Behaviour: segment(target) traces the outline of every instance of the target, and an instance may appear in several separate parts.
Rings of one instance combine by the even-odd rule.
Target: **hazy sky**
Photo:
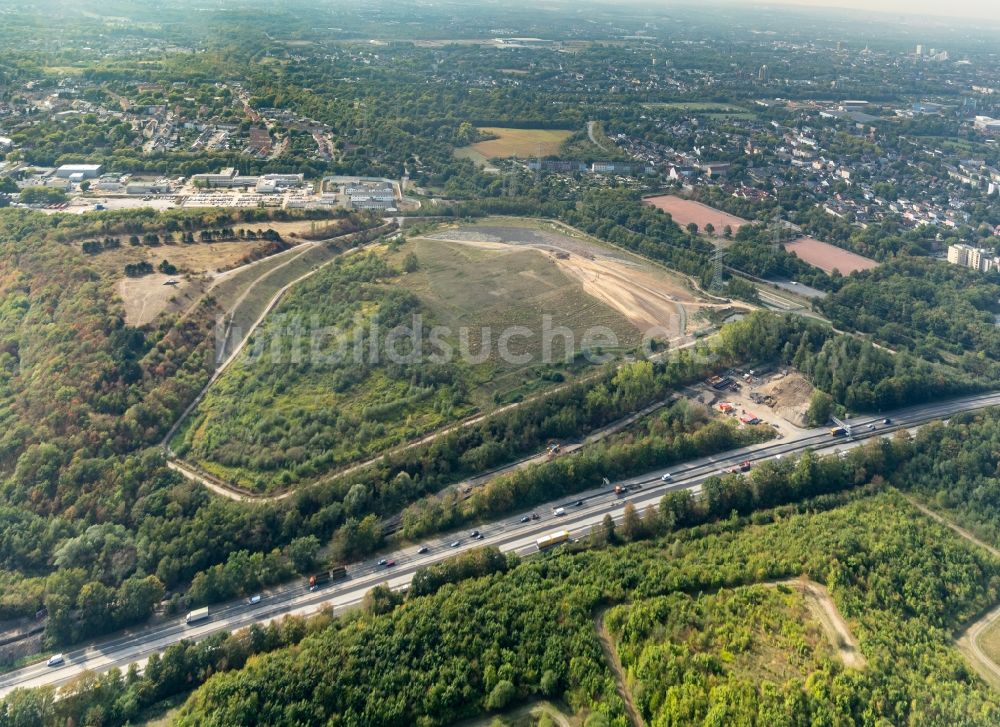
[[[809,7],[839,7],[892,13],[940,16],[987,18],[1000,21],[1000,0],[948,0],[944,3],[940,0],[769,0],[769,2],[785,3]]]

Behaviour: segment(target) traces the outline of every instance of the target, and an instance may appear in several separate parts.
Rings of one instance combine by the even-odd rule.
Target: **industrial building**
[[[102,165],[96,164],[67,164],[57,168],[55,172],[56,177],[73,181],[79,181],[96,178],[101,175]]]
[[[304,174],[266,174],[258,177],[255,187],[257,193],[263,194],[283,192],[292,189],[298,188],[304,185]]]
[[[217,188],[254,188],[257,193],[263,194],[283,192],[289,189],[299,187],[304,184],[304,174],[267,174],[260,176],[247,176],[241,175],[233,168],[226,168],[215,174],[196,174],[191,177],[191,182],[195,187],[208,189]]]
[[[191,181],[196,187],[207,188],[228,188],[255,187],[259,178],[255,176],[240,176],[234,168],[226,168],[215,174],[196,174],[191,177]]]
[[[345,194],[349,200],[351,208],[359,210],[396,211],[396,200],[392,184],[388,182],[359,182],[345,185]]]

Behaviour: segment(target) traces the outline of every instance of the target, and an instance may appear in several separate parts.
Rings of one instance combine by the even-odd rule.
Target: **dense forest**
[[[122,724],[143,707],[209,679],[185,707],[181,722],[219,724],[327,723],[442,724],[537,697],[559,697],[595,725],[624,724],[624,709],[599,651],[593,614],[612,605],[607,621],[628,667],[672,628],[713,628],[695,643],[701,658],[687,648],[656,649],[656,660],[641,659],[628,671],[644,717],[701,721],[714,714],[771,716],[790,710],[819,719],[885,720],[891,723],[990,724],[998,720],[1000,705],[951,647],[951,632],[993,603],[1000,594],[1000,562],[914,510],[902,496],[883,487],[883,478],[921,494],[957,466],[969,470],[970,455],[982,460],[979,488],[996,479],[988,461],[997,430],[995,415],[990,412],[954,418],[953,423],[866,444],[845,456],[767,462],[746,475],[709,479],[701,499],[678,491],[643,513],[628,510],[621,525],[605,524],[565,552],[520,562],[485,548],[419,573],[406,598],[379,587],[367,595],[362,611],[340,617],[217,636],[199,645],[177,644],[141,674],[116,672],[80,684],[57,702],[49,690],[18,691],[0,707],[5,724],[58,724],[69,714],[94,713],[104,725]],[[752,615],[770,600],[743,587],[802,575],[827,586],[854,631],[868,665],[863,671],[845,668],[820,644],[805,645],[799,623],[785,625],[781,608]],[[798,672],[747,671],[763,637],[755,628],[779,630]],[[928,684],[934,684],[934,700],[923,700]],[[274,654],[247,662],[248,655],[270,651]]]
[[[535,502],[568,492],[560,462],[497,481],[489,491],[465,501],[451,494],[414,504],[457,480],[540,450],[551,439],[583,436],[729,364],[777,360],[800,367],[841,405],[852,410],[877,410],[983,388],[983,380],[955,371],[950,362],[930,363],[905,351],[894,355],[850,336],[837,336],[817,321],[759,313],[725,329],[717,343],[659,364],[611,371],[383,460],[368,469],[309,488],[277,504],[247,505],[221,500],[166,469],[155,444],[211,372],[211,300],[182,319],[168,318],[140,330],[126,326],[110,281],[90,265],[91,257],[69,242],[222,228],[267,219],[262,210],[152,213],[147,211],[44,217],[15,209],[2,212],[3,311],[0,315],[0,417],[5,499],[0,608],[7,617],[30,615],[48,606],[48,643],[68,643],[147,615],[161,592],[171,593],[170,609],[225,598],[309,568],[317,548],[328,544],[334,557],[353,558],[384,545],[384,524],[402,513],[401,532],[414,536],[508,511],[521,495]],[[572,212],[577,222],[637,251],[699,275],[704,243],[625,194],[612,205],[595,196]],[[606,472],[628,475],[746,442],[725,427],[713,425],[608,443],[579,460],[589,474],[576,487]],[[83,615],[111,602],[124,604],[111,623]],[[517,212],[517,198],[476,204],[479,212],[502,204]],[[371,284],[337,279],[345,292]],[[407,301],[396,294],[384,298],[402,311]],[[421,390],[420,381],[405,375],[406,390]],[[356,303],[341,295],[345,308],[329,308],[344,314]],[[267,417],[250,421],[252,428],[268,424]]]
[[[819,302],[818,307],[838,328],[868,333],[890,347],[908,351],[928,361],[947,361],[969,375],[996,382],[999,374],[996,363],[1000,358],[1000,328],[996,326],[995,315],[1000,312],[1000,277],[995,273],[984,275],[959,266],[942,264],[938,261],[911,258],[900,260],[850,278],[838,292]]]
[[[653,617],[655,599],[803,575],[828,584],[845,614],[855,625],[869,668],[859,673],[823,657],[801,681],[752,683],[709,659],[725,660],[724,648],[701,642],[707,653],[693,664],[680,648],[659,653],[656,661],[667,660],[644,689],[643,717],[696,722],[724,715],[731,719],[884,720],[888,722],[990,724],[998,719],[1000,706],[951,648],[947,627],[977,613],[997,596],[998,564],[934,523],[917,517],[899,497],[885,494],[809,515],[787,511],[762,516],[754,526],[736,519],[704,530],[681,531],[664,540],[532,560],[509,571],[443,588],[434,594],[408,597],[405,604],[359,615],[305,640],[295,649],[259,658],[242,670],[213,677],[185,706],[180,724],[378,723],[386,725],[443,724],[487,710],[499,710],[528,698],[559,695],[575,710],[590,714],[587,725],[625,724],[624,710],[598,647],[592,614],[603,605],[630,602]],[[737,629],[752,616],[752,600],[743,607],[715,611],[721,631]],[[934,684],[934,700],[924,700],[928,683]],[[921,598],[927,591],[945,594],[942,599]],[[638,680],[653,677],[640,670]]]

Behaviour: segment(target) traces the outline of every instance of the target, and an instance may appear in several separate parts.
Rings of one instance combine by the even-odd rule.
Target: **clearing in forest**
[[[491,127],[485,127],[478,130],[494,137],[456,150],[455,155],[461,158],[469,158],[481,165],[493,158],[507,158],[513,156],[528,158],[557,154],[563,143],[573,134],[570,130],[526,129]]]
[[[797,580],[720,590],[695,596],[679,592],[611,608],[606,615],[607,626],[637,711],[651,724],[662,724],[669,705],[684,694],[688,685],[748,684],[760,692],[767,683],[785,688],[805,682],[811,674],[825,671],[830,661],[839,660],[852,669],[865,667],[853,636],[823,586],[810,581]]]

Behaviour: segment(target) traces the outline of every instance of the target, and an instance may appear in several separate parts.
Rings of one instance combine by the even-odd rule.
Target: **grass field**
[[[348,346],[394,295],[412,296],[416,306],[405,310],[405,325],[412,325],[411,313],[420,313],[426,335],[436,325],[455,354],[440,364],[425,356],[400,368],[385,360],[312,365],[308,356],[301,364],[263,359],[253,363],[247,350],[215,384],[174,440],[175,450],[213,476],[264,492],[306,481],[469,416],[531,395],[593,370],[595,365],[575,355],[584,348],[585,332],[600,325],[616,339],[600,339],[601,353],[616,354],[636,348],[641,332],[627,317],[585,291],[583,284],[564,271],[551,254],[527,247],[484,249],[455,242],[420,238],[394,248],[385,246],[371,252],[396,272],[380,274],[377,282],[354,283],[344,265],[370,254],[352,254],[291,289],[255,337],[267,341],[269,329],[296,315],[308,323],[315,316],[336,324]],[[244,295],[247,281],[235,276],[218,295],[234,311],[235,325],[246,330],[276,290],[333,252],[313,248],[276,269]],[[523,332],[507,339],[508,356],[502,355],[501,338],[516,326]],[[416,256],[416,269],[403,274],[409,256]],[[545,329],[553,331],[546,346]]]
[[[594,326],[604,326],[613,331],[619,342],[618,350],[635,347],[639,340],[639,330],[613,309],[585,292],[581,284],[564,273],[552,257],[537,250],[512,248],[507,250],[482,249],[453,242],[421,238],[397,253],[394,259],[398,264],[404,254],[412,248],[419,262],[419,269],[403,278],[400,283],[416,294],[435,321],[457,333],[463,327],[470,331],[470,349],[476,353],[484,331],[489,330],[494,344],[492,355],[483,364],[473,367],[473,375],[478,384],[474,395],[480,405],[488,407],[494,396],[504,401],[546,386],[538,376],[539,364],[543,357],[542,331],[545,316],[551,316],[551,330],[561,326],[572,331],[576,350],[580,349],[585,330]],[[496,342],[501,333],[512,326],[523,326],[534,333],[532,338],[513,338],[509,350],[516,355],[529,354],[533,363],[517,364],[506,362],[497,354]],[[553,337],[550,349],[556,357],[565,354],[565,337]],[[570,373],[574,366],[562,367],[564,375]]]
[[[515,156],[524,158],[557,154],[562,144],[572,135],[572,131],[562,130],[502,128],[498,127],[485,127],[478,130],[497,138],[479,142],[456,150],[455,155],[461,158],[469,158],[481,165],[491,158],[504,158]]]

